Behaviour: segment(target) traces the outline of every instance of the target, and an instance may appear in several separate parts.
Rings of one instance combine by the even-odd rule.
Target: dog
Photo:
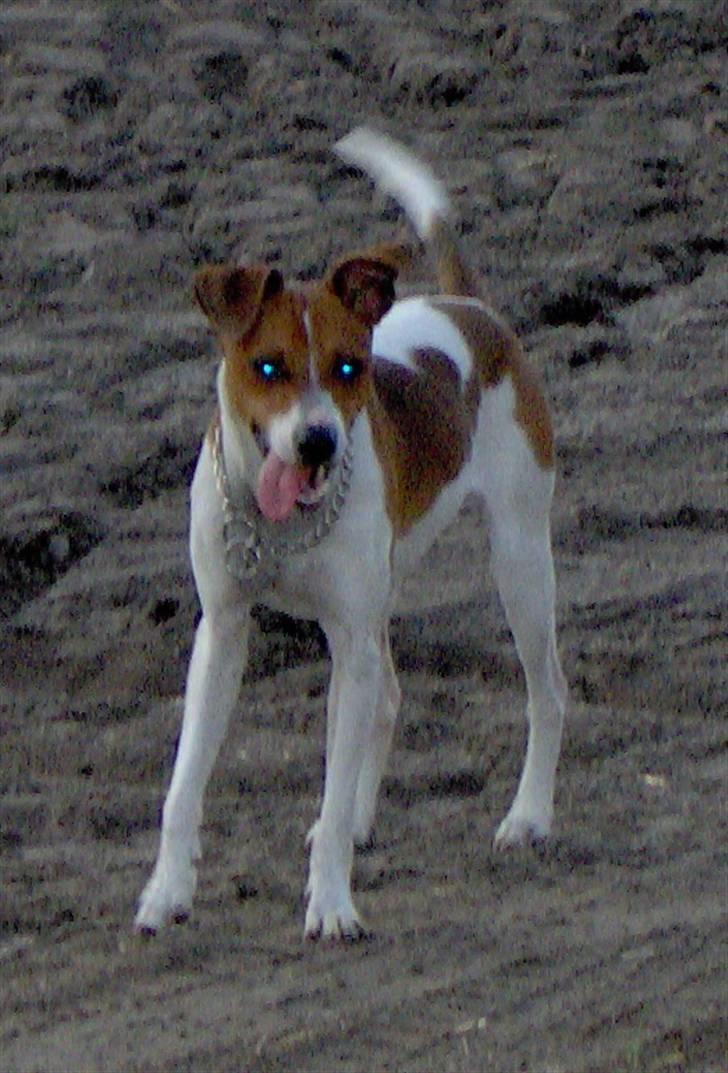
[[[189,914],[195,889],[203,795],[239,691],[246,661],[250,606],[254,602],[321,622],[333,661],[327,708],[325,780],[320,814],[311,831],[305,937],[337,940],[361,937],[364,931],[350,891],[354,846],[368,840],[401,699],[387,633],[399,581],[457,514],[466,494],[481,496],[489,519],[492,569],[526,676],[529,732],[525,762],[513,804],[496,832],[496,844],[505,847],[547,837],[552,821],[554,786],[567,694],[555,638],[555,584],[550,535],[550,508],[554,485],[554,446],[549,407],[513,333],[481,299],[471,272],[459,250],[447,194],[429,168],[398,143],[367,128],[358,128],[335,145],[337,154],[398,200],[434,261],[440,293],[395,301],[395,280],[408,255],[403,244],[381,245],[344,257],[314,284],[288,285],[275,267],[207,266],[195,278],[196,297],[223,350],[217,381],[218,408],[202,446],[191,490],[191,560],[202,610],[188,672],[182,730],[163,818],[157,863],[140,899],[135,928],[148,934]]]

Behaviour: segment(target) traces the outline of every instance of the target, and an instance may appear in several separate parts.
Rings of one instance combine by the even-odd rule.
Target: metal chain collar
[[[336,523],[346,499],[352,475],[352,446],[350,441],[338,466],[332,485],[320,505],[310,510],[298,509],[292,523],[286,523],[285,535],[281,534],[281,524],[267,521],[260,512],[250,491],[246,489],[243,502],[239,506],[233,504],[223,454],[221,420],[217,418],[212,437],[212,456],[215,479],[222,502],[224,523],[223,532],[227,571],[240,582],[269,584],[274,581],[282,561],[290,557],[310,550],[320,543]]]

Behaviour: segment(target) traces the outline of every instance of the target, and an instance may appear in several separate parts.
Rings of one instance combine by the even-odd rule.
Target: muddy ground
[[[726,325],[728,321],[726,6],[715,0],[380,0],[297,4],[186,0],[4,0],[0,14],[0,316],[0,616],[0,1069],[10,1071],[358,1070],[699,1071],[726,1068],[726,490]],[[464,242],[492,300],[518,329],[546,382],[558,426],[558,487],[554,513],[560,643],[572,696],[559,778],[554,838],[546,849],[495,855],[490,840],[515,788],[524,746],[524,684],[487,569],[487,549],[473,511],[441,542],[405,592],[393,634],[405,699],[373,844],[356,862],[356,896],[375,937],[355,947],[303,944],[304,837],[319,803],[327,659],[316,629],[261,612],[238,714],[209,789],[199,892],[193,920],[149,942],[131,936],[132,912],[156,851],[159,811],[172,765],[196,607],[186,551],[187,488],[198,444],[213,408],[214,346],[191,300],[190,277],[201,262],[242,255],[309,278],[341,251],[399,230],[399,213],[329,154],[332,142],[363,119],[402,137],[440,168],[461,214]],[[429,284],[425,264],[402,292]]]

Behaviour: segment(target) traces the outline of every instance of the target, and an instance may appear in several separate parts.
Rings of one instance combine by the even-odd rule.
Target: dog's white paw
[[[330,897],[326,895],[311,895],[306,913],[304,935],[307,940],[352,941],[359,941],[367,935],[367,931],[363,925],[349,895],[341,897]]]
[[[506,849],[526,845],[546,839],[550,833],[551,823],[551,816],[545,811],[540,812],[520,808],[517,801],[514,804],[498,828],[495,837],[494,842],[496,849]]]
[[[367,933],[352,902],[350,883],[352,845],[342,854],[327,842],[323,821],[320,816],[308,832],[307,842],[311,851],[311,863],[306,893],[308,902],[305,920],[304,937],[309,940],[354,941],[362,939]]]
[[[152,935],[170,922],[181,923],[187,919],[191,910],[196,881],[196,870],[191,861],[184,865],[164,863],[158,861],[153,873],[141,895],[135,921],[135,930],[146,935]]]

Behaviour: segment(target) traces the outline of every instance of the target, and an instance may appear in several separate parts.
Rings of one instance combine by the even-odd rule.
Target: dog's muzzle
[[[340,461],[339,434],[335,426],[318,422],[303,426],[292,442],[293,458],[289,461],[272,447],[266,453],[258,476],[256,495],[259,508],[270,521],[287,521],[296,507],[311,508],[320,505],[327,493],[332,473]]]

